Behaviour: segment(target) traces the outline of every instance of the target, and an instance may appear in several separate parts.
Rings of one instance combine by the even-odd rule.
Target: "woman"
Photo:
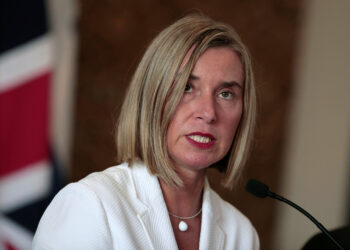
[[[41,219],[33,244],[33,249],[239,249],[246,250],[259,248],[258,237],[249,220],[230,204],[222,200],[210,187],[206,177],[206,168],[215,166],[226,173],[222,184],[231,189],[246,159],[255,121],[255,88],[250,59],[246,49],[238,36],[230,26],[216,22],[204,16],[190,15],[179,20],[160,33],[151,44],[145,53],[132,79],[116,129],[117,158],[121,163],[102,172],[92,174],[78,182],[68,185],[56,196]]]

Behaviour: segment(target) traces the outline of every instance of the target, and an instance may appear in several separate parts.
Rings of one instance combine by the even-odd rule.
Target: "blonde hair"
[[[226,157],[213,166],[225,172],[222,184],[231,189],[239,173],[246,161],[252,138],[255,125],[256,107],[255,85],[250,57],[247,50],[241,41],[237,33],[228,25],[217,22],[203,15],[196,14],[183,17],[162,31],[152,42],[146,51],[134,74],[125,98],[116,128],[117,161],[122,162],[128,161],[131,166],[136,159],[142,160],[152,174],[158,176],[170,185],[181,186],[182,182],[173,167],[167,151],[166,140],[168,126],[182,96],[190,74],[200,55],[207,49],[211,47],[228,47],[233,49],[240,58],[244,69],[243,113],[231,148]],[[179,72],[185,56],[192,47],[193,50],[188,60]]]

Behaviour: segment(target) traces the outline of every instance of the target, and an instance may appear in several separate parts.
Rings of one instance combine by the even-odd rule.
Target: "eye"
[[[190,84],[186,84],[184,92],[192,92],[192,88]]]
[[[233,95],[232,93],[227,91],[224,91],[220,93],[219,96],[220,97],[224,99],[230,99],[234,96]]]

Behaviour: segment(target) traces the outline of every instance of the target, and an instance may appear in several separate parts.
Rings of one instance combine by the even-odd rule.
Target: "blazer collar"
[[[139,210],[137,215],[148,238],[150,243],[151,249],[178,249],[174,234],[172,228],[168,212],[157,177],[150,174],[146,166],[141,162],[136,163],[130,168],[133,179],[136,195],[139,200],[143,205],[139,206]]]
[[[148,237],[152,249],[178,249],[168,212],[163,196],[158,179],[157,177],[150,174],[146,166],[142,162],[137,162],[130,168],[132,174],[136,196],[143,205],[139,206],[138,217]],[[220,226],[219,221],[221,216],[220,212],[219,201],[214,197],[208,181],[206,178],[204,187],[202,209],[202,217],[200,239],[200,250],[209,249],[223,249],[225,237],[224,233]]]
[[[210,187],[208,179],[206,179],[205,182],[203,196],[202,213],[202,217],[200,239],[200,245],[199,250],[210,249],[224,249],[224,244],[225,236],[224,232],[220,226],[220,222],[221,214],[219,205],[220,201],[215,199],[213,192]]]

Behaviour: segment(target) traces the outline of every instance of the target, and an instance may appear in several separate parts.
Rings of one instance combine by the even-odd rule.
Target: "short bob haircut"
[[[232,188],[247,158],[253,135],[256,117],[256,101],[255,86],[251,60],[248,52],[237,33],[228,25],[217,22],[201,14],[191,14],[180,19],[165,29],[154,39],[146,51],[133,76],[125,98],[116,128],[117,162],[128,162],[130,166],[138,159],[144,162],[150,173],[163,179],[167,184],[175,186],[182,186],[182,181],[175,171],[168,154],[166,140],[168,126],[177,107],[182,97],[190,74],[199,57],[209,48],[216,47],[225,47],[232,48],[238,55],[243,66],[244,76],[243,105],[242,116],[231,148],[225,157],[210,167],[215,167],[225,174],[222,181],[224,187]],[[193,51],[185,65],[181,66],[185,56],[193,47]]]

